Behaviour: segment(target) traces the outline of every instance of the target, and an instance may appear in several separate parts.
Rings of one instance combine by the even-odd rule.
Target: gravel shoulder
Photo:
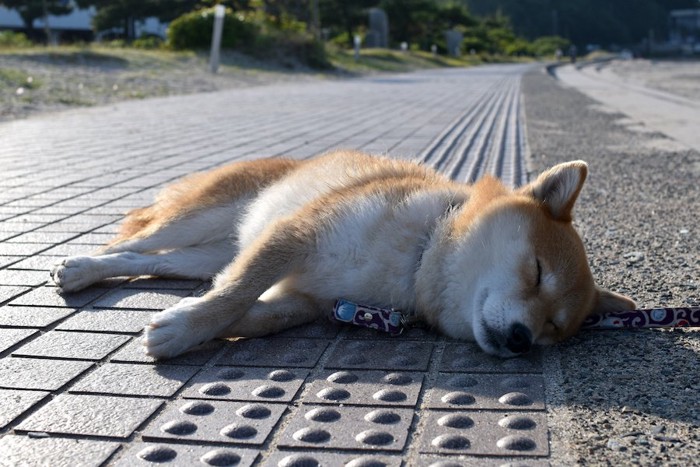
[[[556,163],[582,158],[589,163],[590,175],[577,206],[577,226],[585,241],[595,277],[600,285],[633,296],[641,307],[699,305],[700,241],[695,228],[700,211],[697,182],[700,178],[700,153],[680,148],[660,133],[633,131],[628,116],[602,111],[600,104],[538,71],[526,76],[523,83],[525,106],[533,170],[539,171]],[[696,330],[644,330],[640,331],[589,331],[551,349],[546,358],[547,391],[553,465],[697,465],[697,454],[700,450],[700,406],[697,401],[700,390],[700,333]]]
[[[206,92],[302,80],[337,79],[344,76],[339,73],[321,73],[301,66],[293,62],[262,62],[234,52],[225,52],[222,56],[222,64],[217,74],[210,73],[206,56],[202,54],[99,48],[81,49],[62,48],[55,52],[47,52],[43,49],[0,53],[0,121],[21,118],[42,113],[81,107],[104,105],[127,100]]]

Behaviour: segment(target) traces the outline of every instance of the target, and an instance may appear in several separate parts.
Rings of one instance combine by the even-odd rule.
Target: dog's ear
[[[572,211],[576,200],[582,188],[588,172],[587,164],[583,161],[574,161],[557,165],[541,174],[535,181],[518,190],[519,193],[532,197],[543,205],[554,219],[568,222],[572,220]]]
[[[610,312],[617,312],[636,309],[636,305],[633,300],[623,295],[596,287],[596,296],[594,304],[590,314],[602,314]]]

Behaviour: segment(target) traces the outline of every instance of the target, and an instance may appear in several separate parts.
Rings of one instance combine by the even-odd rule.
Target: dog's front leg
[[[304,264],[315,241],[316,233],[312,225],[305,221],[294,218],[272,225],[252,244],[248,247],[216,278],[214,287],[201,298],[187,301],[158,314],[146,329],[144,340],[147,354],[157,358],[169,358],[218,336],[227,335],[226,331],[236,329],[235,324],[245,318],[263,293]]]
[[[332,303],[320,303],[313,297],[296,290],[284,280],[265,292],[248,311],[217,337],[259,337],[283,331],[292,327],[310,322],[318,318],[322,313],[323,309],[332,310]]]

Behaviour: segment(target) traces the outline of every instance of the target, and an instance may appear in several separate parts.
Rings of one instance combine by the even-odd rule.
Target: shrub
[[[543,56],[554,55],[557,49],[566,52],[570,45],[570,41],[559,36],[545,36],[535,39],[532,44],[533,53],[538,56]]]
[[[519,56],[532,55],[533,51],[532,45],[526,40],[521,38],[516,38],[511,42],[506,44],[504,50],[506,55],[513,56]]]
[[[270,17],[259,11],[243,14],[226,9],[222,38],[222,48],[235,49],[259,58],[269,58],[280,59],[288,64],[289,58],[314,68],[330,68],[330,63],[327,59],[324,46],[305,31],[305,24],[288,17]],[[210,47],[213,26],[214,8],[188,13],[174,20],[168,30],[168,42],[171,47],[178,49],[205,49]]]
[[[142,37],[133,41],[131,45],[135,48],[142,49],[158,49],[163,47],[164,43],[162,39],[156,36],[148,36],[146,37]]]
[[[214,18],[214,8],[208,8],[187,13],[177,18],[170,23],[167,33],[169,45],[176,49],[204,49],[210,47],[211,43]],[[238,48],[253,43],[255,37],[258,32],[258,27],[250,21],[246,21],[245,15],[241,13],[235,13],[230,9],[226,9],[221,43],[223,48]]]
[[[25,34],[21,33],[17,33],[12,31],[0,31],[0,47],[9,48],[24,48],[31,47],[32,44]]]

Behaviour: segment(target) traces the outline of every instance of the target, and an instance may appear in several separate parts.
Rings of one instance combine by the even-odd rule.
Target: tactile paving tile
[[[45,286],[36,289],[12,301],[11,305],[58,307],[79,308],[86,305],[109,290],[109,289],[91,287],[82,291],[68,294],[61,294],[57,287],[49,286]]]
[[[167,360],[167,364],[178,365],[185,365],[202,366],[215,356],[224,345],[224,341],[218,340],[212,340],[185,353]],[[132,363],[154,363],[158,361],[154,358],[146,355],[142,338],[136,338],[131,342],[109,358],[113,362]]]
[[[158,312],[153,312],[129,310],[89,309],[81,311],[60,324],[56,329],[61,330],[101,332],[139,333],[153,318]]]
[[[0,466],[6,467],[15,466],[92,466],[96,467],[100,466],[119,448],[119,444],[114,442],[79,439],[55,438],[50,437],[38,438],[31,438],[26,436],[6,435],[0,440]]]
[[[2,352],[17,344],[27,338],[36,333],[37,331],[33,329],[0,329],[0,352]]]
[[[183,279],[181,280],[161,278],[152,278],[138,278],[130,280],[125,286],[129,289],[171,289],[192,290],[198,287],[202,284],[202,280],[187,280]]]
[[[477,373],[469,374],[464,373],[456,374],[441,374],[428,392],[426,407],[433,408],[458,408],[464,410],[480,410],[484,409],[509,410],[544,410],[544,383],[542,377],[538,375],[516,374],[481,374]]]
[[[131,289],[119,289],[99,299],[93,306],[97,308],[135,309],[144,310],[163,310],[176,304],[192,292],[188,290],[153,290]]]
[[[181,387],[197,372],[198,368],[190,366],[160,365],[143,365],[112,363],[107,363],[97,369],[71,388],[70,392],[77,392],[166,397],[171,396]]]
[[[6,388],[29,389],[57,390],[92,366],[92,362],[78,361],[66,361],[43,359],[12,357],[7,357],[0,360],[0,387]]]
[[[85,395],[61,394],[26,419],[16,427],[16,432],[40,432],[79,435],[88,435],[127,438],[153,413],[160,407],[162,401],[150,399]]]
[[[545,456],[549,454],[548,437],[545,414],[533,412],[485,412],[427,411],[421,415],[426,418],[420,440],[420,453],[440,453],[489,455]]]
[[[81,360],[100,360],[128,341],[130,337],[117,335],[75,332],[51,331],[35,339],[14,352],[13,355],[58,358]]]
[[[31,287],[13,286],[4,286],[0,285],[0,302],[4,302],[9,300],[27,291],[31,290]]]
[[[43,284],[50,280],[49,275],[44,271],[18,270],[2,270],[0,273],[0,284],[5,285],[18,285],[31,286],[35,287]]]
[[[394,406],[415,406],[422,386],[423,377],[422,373],[351,370],[341,370],[337,371],[324,371],[308,385],[303,399],[303,403],[361,405]]]
[[[487,354],[474,343],[461,343],[447,343],[444,350],[440,363],[439,370],[447,372],[453,371],[460,372],[487,372],[492,373],[496,372],[511,373],[541,373],[542,369],[541,358],[541,350],[537,349],[525,356],[507,359],[500,358]]]
[[[433,343],[404,341],[396,339],[394,340],[343,340],[338,343],[325,365],[326,368],[362,369],[404,370],[426,371],[433,348]]]
[[[414,413],[413,409],[378,407],[353,407],[339,406],[333,407],[325,406],[303,405],[297,411],[287,425],[278,443],[280,447],[303,448],[349,449],[368,450],[399,451],[404,448]]]
[[[187,390],[183,393],[183,397],[188,398],[213,399],[268,402],[287,402],[292,400],[308,375],[308,370],[291,369],[293,370],[281,369],[238,367],[214,367],[200,373],[190,384]]]
[[[224,448],[209,446],[200,446],[169,444],[143,443],[134,443],[125,452],[118,454],[116,462],[110,463],[116,467],[147,466],[180,466],[187,467],[197,465],[249,467],[254,463],[259,454],[258,450],[235,447],[228,447]]]
[[[276,337],[313,338],[333,338],[338,335],[343,326],[332,322],[323,318],[310,323],[294,327],[277,334]]]
[[[30,306],[4,306],[0,308],[0,325],[5,326],[37,328],[44,328],[68,316],[77,310],[69,308],[32,307]]]
[[[269,457],[263,465],[265,467],[309,467],[332,466],[359,467],[401,467],[401,458],[397,456],[366,454],[333,453],[300,451],[276,451]]]
[[[202,400],[181,400],[173,404],[163,413],[150,423],[143,435],[143,440],[191,440],[224,443],[236,443],[258,445],[264,443],[286,409],[286,405],[280,404],[264,404],[252,402],[238,402]]]
[[[8,390],[0,389],[0,430],[21,414],[46,397],[50,393],[41,391]]]
[[[277,367],[302,367],[307,368],[314,367],[321,355],[325,351],[329,341],[324,339],[282,338],[257,338],[253,339],[243,339],[230,343],[229,347],[221,358],[217,361],[215,365]]]
[[[468,456],[460,455],[459,457],[451,456],[440,456],[424,454],[419,457],[416,463],[416,467],[553,467],[547,460],[531,458],[513,457],[505,457],[497,458],[478,456]]]
[[[389,334],[373,329],[356,326],[347,324],[343,326],[345,333],[345,338],[350,339],[396,339]],[[435,341],[439,335],[428,328],[420,326],[406,328],[401,334],[399,339],[406,340],[417,339],[423,341]]]

